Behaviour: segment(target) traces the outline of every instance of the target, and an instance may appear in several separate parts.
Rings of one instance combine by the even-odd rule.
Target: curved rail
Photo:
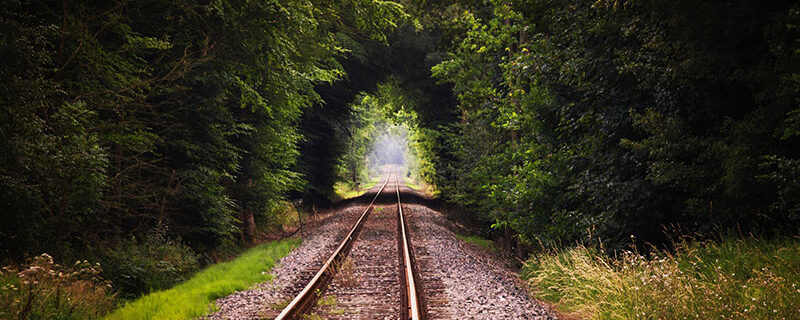
[[[389,181],[388,174],[386,180],[368,206],[342,242],[308,284],[304,288],[282,311],[275,319],[278,320],[291,319],[295,319],[308,310],[313,306],[319,294],[324,288],[325,284],[332,278],[336,270],[335,266],[339,264],[346,256],[363,224],[374,203]]]
[[[412,262],[410,249],[402,207],[399,190],[399,185],[397,175],[395,175],[395,183],[397,199],[399,221],[401,234],[400,240],[403,260],[404,278],[406,286],[406,290],[405,294],[406,300],[404,303],[408,308],[407,319],[418,320],[423,319],[424,313],[421,311],[423,304],[421,299],[422,295],[417,292],[418,288],[416,285],[414,267]]]

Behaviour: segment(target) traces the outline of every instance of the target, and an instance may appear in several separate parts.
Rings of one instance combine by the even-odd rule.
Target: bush
[[[590,319],[797,319],[797,303],[800,299],[800,244],[795,240],[736,240],[729,239],[718,242],[678,243],[674,252],[658,251],[649,258],[635,251],[626,251],[615,258],[583,246],[536,256],[528,260],[523,276],[536,288],[538,297],[556,304],[561,309]]]
[[[197,254],[190,248],[178,242],[166,239],[157,233],[149,236],[147,240],[142,242],[132,239],[118,242],[112,247],[104,251],[102,259],[105,267],[104,275],[112,281],[120,296],[127,299],[134,298],[146,293],[171,287],[187,279],[194,271],[198,270],[200,264]]]
[[[109,295],[111,284],[100,277],[102,270],[99,263],[93,265],[86,261],[76,261],[72,267],[67,267],[55,264],[51,256],[45,253],[35,257],[19,270],[13,267],[4,267],[0,273],[0,319],[97,319],[109,311],[114,305],[114,297]]]

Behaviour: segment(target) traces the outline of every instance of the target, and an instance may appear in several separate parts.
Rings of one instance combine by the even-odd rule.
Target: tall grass
[[[747,239],[728,239],[716,242],[679,242],[674,252],[658,251],[648,258],[634,251],[628,251],[613,257],[584,246],[538,255],[528,260],[522,275],[533,284],[538,297],[554,303],[561,310],[582,318],[599,319],[800,319],[800,242],[794,239],[769,240]]]
[[[111,285],[100,277],[102,270],[99,264],[92,265],[87,261],[77,261],[71,266],[64,266],[54,263],[53,258],[47,254],[42,254],[29,260],[26,265],[19,269],[12,267],[3,267],[0,273],[0,319],[98,319],[112,308],[114,299],[110,294]]]
[[[233,261],[217,264],[203,270],[187,281],[173,288],[148,294],[126,305],[107,316],[106,319],[192,319],[209,313],[214,310],[213,302],[218,298],[225,296],[233,292],[246,289],[256,283],[271,279],[269,272],[277,260],[284,256],[300,243],[300,239],[288,239],[263,244],[249,250]]]

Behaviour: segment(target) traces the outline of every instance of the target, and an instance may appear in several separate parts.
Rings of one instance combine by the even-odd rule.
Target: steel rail
[[[412,263],[411,255],[402,206],[399,190],[399,182],[396,173],[395,176],[395,181],[398,209],[399,222],[400,224],[403,261],[405,275],[406,289],[405,297],[407,298],[408,314],[408,319],[417,320],[423,319],[424,314],[421,310],[423,306],[422,300],[419,299],[423,296],[417,292],[418,287],[415,282],[415,277],[414,266]]]
[[[374,203],[385,187],[388,184],[390,175],[387,176],[386,180],[368,206],[354,225],[348,234],[326,262],[311,280],[304,288],[282,311],[275,319],[278,320],[295,319],[311,308],[316,300],[323,290],[325,283],[332,278],[336,270],[336,266],[335,262],[339,262],[346,256],[354,241],[362,225],[372,208]]]

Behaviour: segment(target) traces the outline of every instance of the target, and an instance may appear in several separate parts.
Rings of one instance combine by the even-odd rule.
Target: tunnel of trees
[[[800,220],[800,5],[795,1],[638,1],[634,0],[438,1],[279,1],[223,0],[84,1],[6,0],[0,11],[0,252],[4,263],[17,263],[46,251],[58,261],[97,260],[122,295],[133,296],[176,283],[202,265],[222,259],[255,241],[260,229],[283,218],[292,202],[317,207],[331,205],[336,183],[365,184],[377,138],[402,137],[404,160],[414,178],[431,186],[442,202],[484,236],[500,240],[507,250],[522,257],[537,250],[578,242],[604,244],[610,251],[634,243],[664,244],[670,234],[750,233],[770,237],[797,233]]]

